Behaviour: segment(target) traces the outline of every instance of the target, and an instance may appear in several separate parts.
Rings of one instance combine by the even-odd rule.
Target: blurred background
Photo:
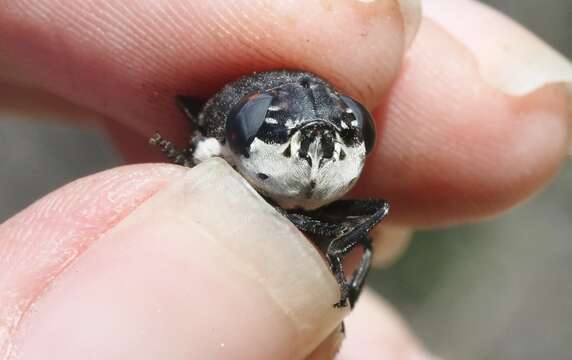
[[[529,202],[493,221],[441,231],[420,232],[416,234],[412,245],[400,261],[389,269],[373,271],[370,281],[404,316],[418,335],[434,353],[446,359],[572,359],[572,160],[567,165],[552,184]],[[0,114],[0,223],[48,192],[74,179],[121,164],[121,159],[104,135],[94,130],[71,128],[62,124],[31,122]],[[567,56],[572,59],[572,0],[486,0],[490,4],[524,24]]]

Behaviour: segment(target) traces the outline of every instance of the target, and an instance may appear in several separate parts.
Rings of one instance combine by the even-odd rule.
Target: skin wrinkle
[[[201,54],[203,59],[209,59],[209,62],[222,63],[227,61],[224,57],[225,52],[219,49],[225,49],[225,43],[220,41],[223,37],[214,35],[223,27],[219,26],[210,26],[211,22],[198,19],[194,16],[197,11],[193,11],[196,4],[191,2],[181,6],[183,12],[181,13],[172,8],[173,24],[178,25],[173,28],[173,36],[178,39],[177,44],[181,44],[178,48],[189,53]],[[189,41],[188,37],[184,36],[177,36],[180,34],[187,34],[191,35],[194,33],[200,34],[202,38],[207,38],[217,44],[207,49],[200,46],[195,46],[195,41]],[[193,62],[189,64],[188,60],[183,58],[174,58],[173,69],[189,67],[190,68],[201,67],[203,63],[197,63]],[[184,83],[194,83],[200,87],[213,87],[195,76],[190,72],[189,74],[181,73],[179,77],[191,80]],[[189,89],[176,91],[179,93],[183,93],[200,97],[204,97],[206,93],[197,93],[193,87]],[[198,31],[182,31],[185,23],[190,23]],[[167,88],[171,88],[177,84],[165,86]],[[222,72],[216,76],[225,76]],[[215,7],[215,12],[219,10]],[[152,88],[153,83],[149,83]],[[169,6],[175,6],[170,3]]]
[[[224,32],[224,27],[217,27],[212,23],[216,23],[216,21],[212,22],[208,21],[201,21],[195,16],[197,3],[189,2],[189,7],[180,7],[185,11],[184,15],[188,16],[199,34],[204,38],[209,39],[208,42],[212,42],[217,45],[212,47],[217,50],[221,44],[219,40],[224,37],[219,35],[217,28]],[[189,45],[188,46],[190,51],[201,55],[201,58],[206,59],[210,58],[217,63],[221,62],[220,56],[216,53],[208,55],[212,50],[200,46],[190,39],[183,39],[182,37],[181,42]],[[217,15],[218,10],[215,6],[213,13]],[[200,79],[192,78],[193,82],[200,81]],[[192,93],[196,90],[191,89],[192,91],[187,94],[200,95]],[[180,19],[184,21],[184,16]],[[184,29],[181,25],[180,29]],[[201,83],[206,85],[206,82]],[[199,6],[201,6],[199,2]]]
[[[153,42],[158,43],[162,41],[148,24],[159,23],[153,16],[159,11],[156,8],[148,12],[149,16],[142,21],[138,21],[137,14],[133,12],[132,8],[122,3],[118,7],[112,6],[109,8],[117,14],[108,18],[112,20],[116,18],[123,20],[112,22],[111,29],[120,28],[126,24],[128,24],[123,31],[118,31],[119,34],[128,33],[136,34],[135,39],[142,38],[149,38]],[[138,43],[133,43],[131,47],[136,51],[146,52],[142,59],[151,58],[156,58],[163,66],[154,69],[152,78],[167,78],[169,73],[175,72],[176,68],[167,52],[153,46],[146,46],[143,50],[139,50]],[[168,96],[172,96],[172,91],[166,90],[173,87],[169,84],[165,84],[154,82],[148,82],[141,86],[148,104],[159,105],[163,105],[161,100]],[[117,63],[123,67],[130,63],[130,58]],[[168,49],[175,52],[181,47],[175,46],[182,42],[176,42],[174,47]],[[134,75],[134,78],[147,78],[150,76],[140,76]],[[120,49],[116,49],[119,54],[125,53]],[[127,40],[131,39],[131,36],[126,36]],[[148,69],[152,69],[152,66],[147,66]],[[171,26],[170,22],[165,26]],[[133,66],[128,67],[135,69]],[[124,15],[129,13],[129,16]],[[174,31],[169,32],[174,34]]]
[[[221,46],[212,46],[212,48],[223,48],[228,41],[229,37],[241,44],[247,49],[255,54],[269,64],[275,63],[277,59],[282,62],[282,57],[270,47],[262,51],[256,39],[256,31],[251,31],[248,26],[239,26],[242,24],[248,24],[255,27],[257,23],[245,17],[248,15],[240,9],[234,9],[232,2],[229,6],[225,6],[221,9],[215,6],[211,11],[216,17],[211,21],[204,21],[208,27],[208,31],[204,31],[205,36],[213,35],[209,37]],[[251,69],[247,69],[241,64],[243,60],[236,60],[234,57],[230,59],[220,58],[221,68],[224,61],[225,68],[229,68],[228,63],[234,64],[232,77],[236,77],[240,74],[252,71]],[[270,68],[271,64],[266,66],[262,65],[256,69],[259,70],[263,69],[266,67]],[[244,54],[245,59],[250,58],[252,54]],[[266,35],[266,31],[261,28],[259,32]],[[215,35],[222,31],[225,35]],[[269,54],[275,55],[273,57],[267,56]],[[219,88],[212,88],[213,91]]]
[[[217,43],[221,46],[213,46],[210,48],[223,48],[229,37],[241,44],[246,48],[258,55],[261,59],[265,59],[269,64],[273,62],[272,58],[265,54],[268,53],[274,54],[275,58],[279,58],[276,52],[272,50],[262,51],[257,44],[256,40],[249,40],[255,32],[251,31],[248,27],[239,25],[245,23],[254,26],[255,22],[250,22],[248,18],[244,19],[245,13],[241,11],[236,11],[231,7],[223,7],[224,13],[217,7],[214,7],[211,12],[217,16],[213,21],[198,21],[195,23],[199,26],[205,23],[208,28],[202,28],[203,33],[211,38],[213,42]],[[240,60],[237,62],[234,58],[230,61],[235,63],[233,72],[240,73],[245,71],[240,69],[244,67],[240,65]],[[226,67],[228,61],[221,58],[221,67],[223,60]],[[225,36],[219,35],[215,35],[220,31],[224,32]],[[241,34],[240,36],[234,35],[234,33]],[[214,56],[213,59],[218,59],[218,56]],[[245,56],[246,59],[251,56]],[[248,36],[244,36],[245,32]],[[194,92],[191,89],[190,93]],[[205,94],[199,94],[204,96]]]
[[[56,254],[39,253],[41,258],[40,262],[52,270],[48,276],[44,273],[35,275],[33,281],[43,281],[38,287],[35,283],[33,288],[20,286],[20,290],[7,297],[14,298],[25,296],[16,306],[10,307],[15,313],[1,313],[0,323],[7,327],[7,338],[3,344],[0,340],[0,355],[9,351],[11,338],[17,333],[22,320],[34,305],[49,288],[53,281],[81,256],[87,248],[124,218],[134,209],[158,192],[167,183],[165,180],[157,182],[157,178],[145,181],[132,175],[130,180],[137,180],[141,182],[133,187],[133,193],[137,197],[131,198],[127,195],[123,195],[124,199],[115,198],[120,203],[112,207],[105,207],[102,211],[110,211],[114,215],[102,214],[98,217],[92,214],[79,212],[81,219],[90,219],[86,221],[72,218],[73,224],[68,228],[77,230],[62,234],[56,232],[57,239],[43,239],[44,243],[56,241],[61,245],[55,246]],[[81,179],[68,185],[53,195],[49,195],[35,204],[21,216],[16,216],[0,226],[0,246],[1,258],[6,260],[6,264],[10,263],[10,248],[6,249],[11,239],[20,239],[16,242],[26,247],[19,247],[19,254],[25,254],[26,258],[21,260],[16,263],[30,262],[29,255],[38,252],[37,244],[29,239],[33,236],[44,233],[42,226],[32,225],[37,222],[49,228],[51,219],[68,213],[79,205],[92,202],[95,198],[90,198],[91,193],[106,193],[113,192],[118,174],[108,179],[106,183],[100,184],[98,189],[89,186],[102,176],[99,174],[92,177]],[[162,166],[162,170],[151,170],[159,175],[166,176],[173,176],[176,172],[169,166]],[[10,279],[10,266],[7,272],[3,272],[4,279]],[[98,222],[98,226],[91,225],[95,218]],[[67,203],[72,204],[72,208],[66,208]],[[5,290],[1,290],[0,295],[5,296]],[[45,262],[45,255],[52,261]],[[66,243],[68,248],[60,249]],[[77,236],[81,241],[73,241]],[[93,230],[98,233],[89,235]],[[123,209],[116,209],[122,204]],[[7,250],[9,256],[4,256]],[[126,182],[121,188],[125,189]],[[83,187],[91,191],[84,191]]]
[[[229,61],[235,65],[232,67],[239,67],[241,62],[234,57],[227,59],[220,56],[220,52],[213,52],[213,49],[224,48],[224,37],[220,32],[224,32],[228,38],[231,34],[225,26],[221,26],[220,11],[218,7],[214,7],[210,12],[220,18],[217,19],[216,17],[210,21],[202,21],[194,17],[194,13],[189,8],[189,15],[196,19],[195,23],[200,33],[205,37],[210,39],[215,45],[209,48],[207,47],[196,46],[193,48],[199,50],[203,57],[204,61],[214,61],[220,68],[224,68],[224,64]],[[237,35],[232,34],[232,39],[239,41],[240,37]],[[210,88],[209,91],[214,92],[216,88]],[[217,78],[221,76],[217,74],[213,74]],[[212,87],[212,84],[208,84],[207,87]],[[207,43],[211,43],[208,40]],[[199,94],[203,96],[205,94]]]
[[[81,76],[73,65],[75,59],[77,58],[76,43],[88,43],[94,40],[91,35],[78,32],[83,37],[71,43],[66,35],[69,29],[58,26],[52,26],[51,40],[45,48],[47,58],[60,58],[63,63],[61,67],[62,69],[62,81],[67,84],[72,91],[76,89],[81,89],[86,85],[80,80]],[[63,18],[72,23],[67,26],[80,29],[92,24],[80,17],[70,16],[66,16],[66,7],[60,12],[55,13],[47,8],[47,17],[46,24],[59,24]],[[42,84],[47,90],[52,91],[52,83],[48,81]],[[97,12],[97,9],[92,10]]]
[[[96,43],[98,39],[97,37],[94,39],[92,39],[96,41],[93,43]],[[106,43],[108,43],[108,42],[109,39],[105,40],[107,41]],[[71,67],[67,66],[66,69]],[[72,17],[72,19],[75,19],[75,17]],[[97,20],[99,19],[94,19]],[[56,21],[55,23],[57,23]],[[79,26],[78,24],[77,26]],[[114,58],[113,56],[112,58]]]
[[[122,58],[122,46],[115,46],[118,45],[130,46],[131,50],[135,49],[138,50],[137,43],[132,40],[142,37],[147,37],[151,43],[160,41],[156,34],[148,25],[149,18],[153,13],[152,11],[148,12],[149,15],[141,22],[138,17],[134,15],[132,7],[126,6],[122,2],[114,6],[107,6],[107,11],[102,12],[99,19],[92,20],[103,22],[102,26],[106,28],[111,29],[110,34],[115,34],[116,38],[124,40],[122,44],[116,44],[116,41],[108,44],[115,47],[118,56],[117,61],[118,64],[127,64],[127,58]],[[152,47],[146,47],[144,51],[151,58],[157,58],[163,63],[165,59],[163,53]],[[106,43],[102,43],[103,46],[107,45]],[[169,26],[167,23],[163,26]]]
[[[164,26],[167,24],[169,31],[169,37],[173,37],[178,33],[173,25],[177,23],[171,21],[166,23],[161,18],[161,10],[164,11],[165,18],[173,19],[176,11],[169,11],[164,7],[157,6],[153,11],[149,11],[150,15],[148,21],[139,21],[139,24],[135,24],[142,28],[147,27],[147,31],[140,34],[139,38],[153,34],[155,37],[155,43],[160,43],[164,40],[156,36],[157,34],[152,25],[159,26]],[[169,74],[176,73],[177,71],[177,63],[174,63],[171,53],[181,53],[183,49],[182,45],[186,41],[171,41],[166,43],[169,51],[166,52],[157,46],[156,53],[160,63],[165,65],[164,67],[160,67],[156,70],[160,71],[157,75],[168,78]],[[137,18],[137,14],[133,13],[129,18]],[[128,11],[129,7],[124,5],[123,10]],[[180,19],[180,21],[184,21],[184,19]],[[156,50],[154,46],[152,50]]]
[[[228,33],[235,33],[241,35],[234,37],[239,43],[243,44],[245,48],[256,53],[263,61],[261,62],[271,64],[275,59],[283,60],[281,56],[276,53],[272,48],[263,49],[258,45],[259,37],[259,32],[266,36],[266,32],[261,28],[251,30],[250,27],[255,27],[257,23],[255,21],[251,21],[247,13],[239,9],[236,10],[229,7],[223,9],[226,10],[226,14],[215,8],[214,14],[217,15],[217,24],[219,28]],[[220,41],[221,45],[225,41],[224,37],[220,37]],[[273,55],[273,57],[268,56],[268,53]],[[246,26],[247,23],[251,26]]]

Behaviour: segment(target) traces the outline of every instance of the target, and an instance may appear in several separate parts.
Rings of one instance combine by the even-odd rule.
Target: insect
[[[338,92],[326,81],[311,73],[300,71],[281,70],[257,73],[243,77],[227,85],[203,104],[194,98],[183,96],[176,97],[178,105],[188,118],[194,131],[186,148],[180,150],[156,132],[149,142],[158,147],[174,163],[191,167],[214,156],[222,157],[230,164],[270,203],[299,229],[311,237],[322,250],[340,287],[340,298],[334,307],[354,306],[364,284],[372,260],[372,243],[367,233],[389,213],[389,202],[380,199],[358,200],[340,200],[355,184],[362,170],[367,155],[373,148],[376,136],[373,119],[365,107],[355,100]],[[343,260],[356,246],[364,249],[360,262],[349,279],[344,272]]]

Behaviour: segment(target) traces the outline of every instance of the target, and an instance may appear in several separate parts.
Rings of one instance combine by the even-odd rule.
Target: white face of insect
[[[285,144],[269,144],[257,138],[250,144],[248,158],[242,155],[234,154],[233,162],[241,174],[259,191],[275,201],[283,208],[294,208],[315,209],[338,199],[349,191],[358,179],[364,165],[366,150],[363,143],[352,146],[345,145],[339,134],[332,129],[312,128],[305,127],[295,132]]]
[[[350,190],[357,180],[363,168],[366,154],[372,150],[375,139],[375,129],[371,115],[361,104],[351,98],[336,92],[326,84],[314,79],[302,79],[296,82],[291,82],[263,91],[253,93],[243,97],[232,108],[227,115],[225,127],[227,158],[248,181],[261,193],[274,201],[282,208],[301,208],[309,210],[321,207],[340,198]]]

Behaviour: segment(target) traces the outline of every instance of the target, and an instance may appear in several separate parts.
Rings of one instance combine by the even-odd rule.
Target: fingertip
[[[413,231],[411,228],[395,226],[382,223],[375,227],[370,234],[374,248],[374,255],[372,261],[372,265],[376,267],[388,267],[395,263],[405,251],[409,245],[413,236]]]
[[[569,155],[572,156],[572,62],[537,36],[507,16],[479,2],[468,0],[460,1],[426,1],[426,15],[442,26],[469,49],[476,60],[483,80],[493,87],[509,95],[524,97],[546,87],[561,86],[560,92],[567,94],[571,107],[561,115],[569,119],[569,130],[570,142]],[[460,17],[454,15],[461,12],[468,14],[461,22]],[[480,25],[487,23],[486,28]],[[495,41],[488,41],[494,37]]]
[[[11,344],[8,350],[29,359],[42,358],[81,358],[82,354],[97,352],[101,358],[118,358],[123,354],[142,359],[186,359],[190,353],[199,358],[234,358],[238,359],[283,358],[301,359],[313,351],[337,326],[347,312],[333,307],[339,296],[339,288],[321,256],[311,243],[290,223],[270,206],[222,160],[212,160],[190,170],[179,167],[183,174],[174,177],[125,216],[103,229],[88,227],[90,243],[66,242],[60,245],[47,241],[49,260],[57,262],[57,271],[38,278],[46,269],[35,262],[27,272],[31,278],[14,277],[13,291],[29,287],[32,281],[43,283],[41,292],[29,293],[17,303],[27,302],[16,327],[10,331]],[[51,238],[56,236],[46,222],[71,216],[64,211],[42,220],[31,229],[43,229],[44,236]],[[74,196],[91,193],[88,185],[81,188],[69,187],[70,207],[78,206]],[[47,251],[32,241],[37,234],[32,231],[29,239],[32,243],[23,257],[33,257],[36,251]],[[113,198],[114,188],[92,194],[94,198]],[[139,179],[134,180],[131,190],[137,194]],[[23,234],[16,224],[13,230],[16,237]],[[79,225],[72,222],[70,232]]]
[[[570,100],[562,85],[549,85],[523,96],[508,95],[491,86],[481,78],[477,62],[469,50],[442,27],[429,19],[425,19],[413,48],[408,53],[403,71],[377,114],[385,126],[380,144],[367,164],[362,181],[358,184],[357,195],[386,197],[392,202],[392,211],[389,221],[400,226],[419,227],[442,226],[490,217],[519,203],[537,191],[557,172],[565,155],[569,140],[568,136]]]
[[[365,289],[352,313],[345,321],[347,334],[346,338],[336,359],[343,360],[391,359],[400,360],[430,360],[436,358],[429,354],[415,337],[411,333],[404,321],[398,317],[392,308],[370,289]]]
[[[345,333],[344,326],[340,325],[304,360],[329,360],[334,359],[339,352],[342,344],[345,338]]]

